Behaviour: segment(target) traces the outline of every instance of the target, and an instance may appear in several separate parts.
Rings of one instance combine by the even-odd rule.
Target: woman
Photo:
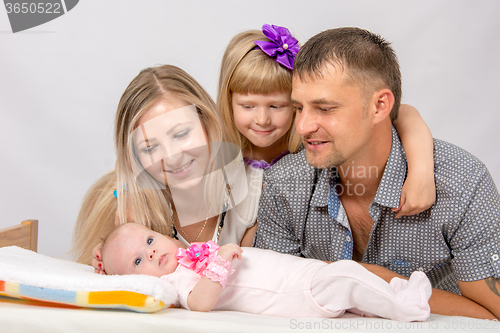
[[[229,143],[228,134],[215,110],[215,104],[203,88],[188,74],[175,66],[166,65],[143,70],[129,85],[120,99],[115,120],[115,141],[117,152],[116,170],[107,174],[92,186],[85,197],[75,228],[73,253],[78,261],[101,268],[99,239],[105,238],[115,225],[133,221],[142,224],[155,231],[176,238],[186,244],[196,241],[212,240],[220,244],[233,243],[240,244],[246,231],[255,221],[254,217],[248,221],[230,218],[238,212],[233,208],[249,200],[253,201],[251,188],[244,176],[244,166],[241,153],[236,145]],[[112,189],[117,189],[115,199]]]

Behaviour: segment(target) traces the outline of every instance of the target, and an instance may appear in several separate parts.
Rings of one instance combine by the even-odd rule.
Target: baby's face
[[[134,223],[128,223],[120,227],[119,234],[106,245],[106,259],[105,268],[108,274],[141,274],[155,276],[159,277],[174,272],[178,264],[176,257],[178,247],[172,239],[153,231],[142,225]]]

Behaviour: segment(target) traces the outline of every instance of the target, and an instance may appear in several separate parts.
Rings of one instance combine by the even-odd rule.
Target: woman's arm
[[[402,189],[399,208],[392,210],[397,212],[396,217],[400,217],[404,215],[411,215],[419,213],[429,208],[434,204],[436,197],[436,191],[434,177],[433,144],[433,139],[430,130],[420,115],[417,109],[409,105],[404,104],[400,107],[398,119],[393,123],[397,130],[406,153],[408,168],[408,174]]]
[[[223,286],[218,282],[212,280],[203,275],[199,282],[195,286],[188,296],[187,300],[187,304],[190,310],[206,312],[212,310],[219,298]],[[235,258],[242,259],[242,250],[237,244],[226,244],[220,248],[217,254],[219,256],[223,259],[230,262]]]

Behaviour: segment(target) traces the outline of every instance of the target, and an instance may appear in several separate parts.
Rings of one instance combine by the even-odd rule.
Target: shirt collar
[[[405,153],[398,135],[396,129],[392,126],[392,145],[388,160],[386,164],[382,178],[378,187],[374,202],[386,207],[397,208],[400,200],[402,187],[407,175],[407,163]]]
[[[314,184],[313,195],[311,201],[311,205],[318,207],[323,207],[328,205],[329,185],[330,174],[332,169],[315,169],[316,175],[316,183]]]

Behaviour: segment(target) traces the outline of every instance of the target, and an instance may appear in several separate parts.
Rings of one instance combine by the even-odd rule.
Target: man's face
[[[309,164],[317,168],[328,168],[346,163],[361,163],[368,152],[369,147],[368,143],[373,127],[373,123],[368,101],[359,87],[353,83],[343,71],[328,64],[321,72],[322,77],[312,77],[307,75],[301,79],[295,74],[293,78],[292,101],[297,112],[295,122],[297,133],[301,136],[306,152],[306,157]]]

